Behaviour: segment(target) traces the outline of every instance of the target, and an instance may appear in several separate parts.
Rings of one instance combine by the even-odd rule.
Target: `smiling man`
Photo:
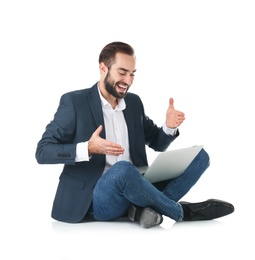
[[[82,222],[87,220],[98,221],[111,221],[127,215],[131,221],[138,222],[143,228],[149,228],[162,223],[164,215],[176,221],[208,220],[226,216],[234,211],[233,205],[222,200],[212,199],[197,203],[180,202],[179,200],[190,190],[209,166],[209,156],[203,148],[180,177],[174,179],[152,184],[141,175],[136,167],[147,166],[146,145],[156,151],[165,151],[168,147],[179,135],[179,128],[185,119],[185,114],[174,108],[174,100],[170,97],[166,115],[165,122],[159,127],[146,115],[141,99],[136,95],[128,91],[133,82],[136,69],[136,59],[133,48],[128,44],[121,42],[112,42],[104,47],[99,56],[100,80],[91,88],[70,92],[63,95],[54,118],[47,126],[37,146],[36,153],[37,162],[41,164],[63,164],[63,170],[60,175],[59,182],[52,209],[52,218],[61,221],[72,223]]]
[[[115,62],[112,66],[108,68],[104,62],[100,62],[100,71],[103,80],[104,77],[103,83],[101,80],[99,86],[102,94],[107,100],[110,99],[116,104],[117,99],[124,98],[130,86],[132,85],[136,71],[135,66],[135,56],[130,56],[126,54],[121,53],[117,53],[115,57]],[[118,80],[116,83],[114,79]]]

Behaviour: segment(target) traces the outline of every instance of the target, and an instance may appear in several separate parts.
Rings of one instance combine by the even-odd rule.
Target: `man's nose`
[[[131,76],[125,76],[124,79],[125,85],[126,83],[129,87],[131,85],[133,81],[133,77]]]

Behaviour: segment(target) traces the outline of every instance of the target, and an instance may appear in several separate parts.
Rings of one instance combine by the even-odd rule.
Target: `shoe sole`
[[[131,221],[135,221],[135,217],[137,212],[137,208],[133,205],[130,205],[128,212],[128,217]]]

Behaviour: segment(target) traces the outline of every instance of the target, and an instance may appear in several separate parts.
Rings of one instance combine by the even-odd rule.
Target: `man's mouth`
[[[119,91],[122,92],[126,92],[126,91],[128,87],[128,85],[119,83],[116,84],[116,85]]]

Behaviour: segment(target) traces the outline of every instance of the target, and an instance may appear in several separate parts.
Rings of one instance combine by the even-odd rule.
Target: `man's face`
[[[134,79],[135,67],[135,58],[132,56],[120,53],[119,52],[116,56],[116,60],[115,62],[108,71],[105,77],[104,82],[105,88],[107,92],[116,98],[124,98],[126,95],[129,88],[132,84]]]

